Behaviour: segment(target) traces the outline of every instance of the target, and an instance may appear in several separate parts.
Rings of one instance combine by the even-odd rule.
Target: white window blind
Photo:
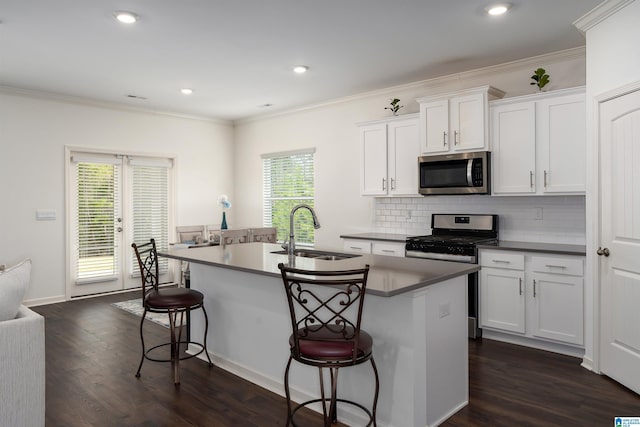
[[[277,227],[278,241],[284,241],[289,233],[289,215],[292,208],[302,203],[314,206],[314,150],[306,150],[302,151],[263,155],[263,225],[267,227]],[[314,241],[314,231],[312,217],[308,211],[304,210],[296,214],[296,227],[295,234],[297,243],[313,245]]]
[[[170,162],[154,162],[142,160],[132,159],[130,161],[132,179],[131,200],[133,228],[132,238],[135,243],[142,244],[154,237],[158,251],[163,251],[168,248],[169,238],[168,232],[169,212],[169,172]],[[168,271],[168,258],[160,257],[158,261],[161,275]],[[135,254],[132,252],[131,269],[135,278],[140,275]]]
[[[94,282],[113,279],[119,272],[119,255],[117,228],[117,220],[120,216],[120,195],[121,167],[118,160],[114,158],[105,163],[86,162],[76,158],[74,161],[77,185],[76,189],[77,205],[75,233],[75,267],[77,283]]]

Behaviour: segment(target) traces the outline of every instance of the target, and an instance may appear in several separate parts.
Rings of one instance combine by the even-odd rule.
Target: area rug
[[[137,316],[141,317],[144,311],[141,300],[140,298],[121,302],[112,303],[112,305],[120,309],[124,310]],[[169,322],[168,315],[164,313],[156,313],[148,312],[145,318],[146,319],[163,326],[169,329]]]

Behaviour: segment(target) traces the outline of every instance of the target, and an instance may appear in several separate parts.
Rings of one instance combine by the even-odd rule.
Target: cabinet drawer
[[[383,255],[401,257],[405,256],[405,243],[388,243],[374,242],[371,249],[371,253],[377,255]]]
[[[583,276],[583,260],[578,258],[568,258],[542,257],[536,256],[531,258],[531,271],[538,272],[556,274],[576,276]]]
[[[345,252],[352,253],[363,253],[367,254],[371,253],[371,242],[363,240],[344,240],[343,244],[343,248]]]
[[[501,268],[515,270],[524,270],[524,255],[507,252],[495,251],[488,251],[480,250],[480,260],[479,262],[481,266],[486,267]]]

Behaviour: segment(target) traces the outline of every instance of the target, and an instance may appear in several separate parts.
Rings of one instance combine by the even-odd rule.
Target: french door
[[[601,331],[600,352],[602,372],[634,391],[640,394],[640,328],[638,318],[638,309],[640,302],[640,88],[638,90],[601,103],[599,113],[600,181],[600,246],[598,252],[601,305]]]
[[[97,153],[68,150],[67,178],[68,212],[67,217],[68,231],[68,272],[67,294],[68,298],[140,287],[139,267],[130,243],[147,243],[151,237],[155,238],[159,250],[167,249],[172,222],[173,159]],[[172,276],[168,260],[160,258],[161,282],[169,281]]]

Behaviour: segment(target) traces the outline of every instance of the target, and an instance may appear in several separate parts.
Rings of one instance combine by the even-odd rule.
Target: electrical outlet
[[[439,304],[439,317],[442,318],[447,316],[450,315],[450,303],[441,303],[443,304]]]
[[[542,220],[543,218],[543,208],[535,208],[534,219],[537,220]]]

